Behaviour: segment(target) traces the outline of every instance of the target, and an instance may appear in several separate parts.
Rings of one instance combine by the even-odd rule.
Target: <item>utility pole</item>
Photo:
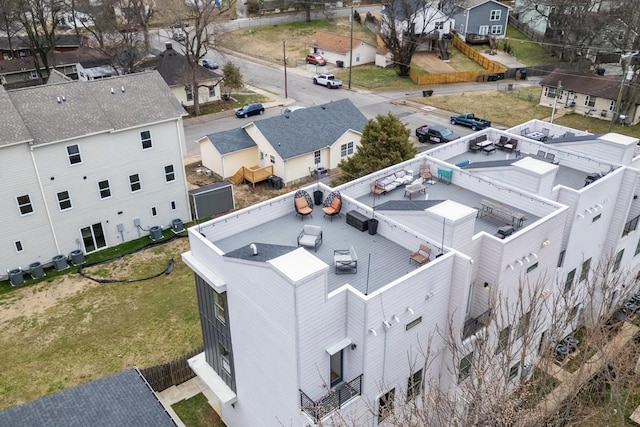
[[[283,41],[283,53],[284,73],[284,83],[285,95],[285,99],[288,98],[287,76],[287,64],[286,47],[286,43],[284,39]]]
[[[556,89],[554,100],[552,111],[551,120],[550,118],[550,123],[553,123],[554,118],[556,110],[559,92],[562,93],[562,87],[560,79],[558,82],[558,85]]]
[[[622,79],[620,83],[620,86],[616,102],[612,113],[612,117],[609,125],[608,132],[611,132],[614,121],[620,117],[621,109],[622,97],[626,79],[628,71],[625,67],[625,60],[629,58],[629,65],[631,62],[631,58],[640,52],[634,52],[629,54],[621,56],[622,75]]]
[[[351,89],[352,73],[352,66],[353,44],[353,30],[354,22],[353,24],[354,19],[353,0],[352,0],[351,4],[350,21],[351,26],[350,27],[350,53],[348,81],[348,89]]]

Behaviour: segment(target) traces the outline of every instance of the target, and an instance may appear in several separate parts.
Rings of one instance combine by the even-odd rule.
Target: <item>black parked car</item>
[[[239,118],[244,118],[255,115],[263,114],[265,110],[262,104],[258,103],[251,103],[253,104],[248,104],[244,106],[236,111],[236,116]]]
[[[436,125],[432,126],[424,125],[416,129],[416,136],[421,143],[427,142],[438,143],[446,143],[460,138],[460,136],[452,132],[450,129],[443,126]]]

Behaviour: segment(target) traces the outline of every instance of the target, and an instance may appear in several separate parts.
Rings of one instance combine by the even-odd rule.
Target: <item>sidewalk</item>
[[[597,353],[588,360],[583,367],[572,373],[552,363],[542,365],[542,369],[548,374],[561,381],[560,385],[550,392],[545,398],[537,407],[537,412],[544,413],[549,415],[555,412],[566,399],[585,383],[589,381],[596,373],[600,371],[609,358],[614,357],[622,348],[628,342],[640,331],[638,327],[629,322],[625,322],[620,331],[604,347],[602,351]]]
[[[217,399],[197,376],[179,385],[170,387],[163,391],[157,393],[158,398],[164,407],[179,427],[185,427],[185,425],[180,419],[172,408],[171,406],[179,402],[192,398],[198,394],[203,393],[210,404],[219,415],[220,413],[220,409],[217,404]]]

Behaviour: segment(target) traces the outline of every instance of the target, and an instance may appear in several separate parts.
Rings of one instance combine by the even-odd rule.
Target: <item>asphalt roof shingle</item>
[[[79,137],[89,134],[129,128],[145,124],[178,118],[184,114],[183,108],[157,72],[147,72],[85,82],[77,81],[31,87],[6,92],[32,138],[34,145]]]
[[[175,427],[175,424],[137,369],[134,368],[38,399],[0,412],[0,426],[59,427],[121,427],[125,426],[148,427]]]
[[[0,146],[23,142],[31,140],[31,136],[20,115],[13,104],[8,94],[2,86],[0,86],[0,111],[2,111],[2,120],[0,120]]]
[[[556,69],[540,81],[539,85],[557,87],[560,81],[563,89],[564,90],[609,99],[617,99],[618,93],[620,86],[620,76],[599,76],[591,74],[581,74],[571,70],[561,69]]]
[[[253,125],[260,131],[273,147],[281,158],[286,159],[292,158],[322,149],[335,143],[339,137],[350,129],[361,134],[368,120],[347,98],[318,106],[297,110],[288,117],[283,115],[254,122]],[[248,148],[256,145],[243,128],[206,135],[212,143],[221,154],[226,154]]]

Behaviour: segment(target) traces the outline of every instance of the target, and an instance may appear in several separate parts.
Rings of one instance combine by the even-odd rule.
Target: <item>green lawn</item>
[[[352,69],[351,78],[352,86],[362,87],[371,90],[415,90],[419,87],[408,77],[398,77],[396,68],[383,68],[372,65],[363,65]],[[343,88],[348,87],[349,73],[348,69],[341,69],[335,73],[337,77],[343,80]]]
[[[186,427],[227,427],[215,411],[209,404],[206,398],[203,394],[199,394],[191,398],[177,403],[171,406],[180,418]]]
[[[513,26],[509,25],[507,28],[507,39],[512,49],[512,53],[518,61],[529,66],[540,65],[547,64],[553,60],[550,54],[542,47],[537,43],[531,40]],[[499,48],[502,49],[504,42],[501,42]]]

